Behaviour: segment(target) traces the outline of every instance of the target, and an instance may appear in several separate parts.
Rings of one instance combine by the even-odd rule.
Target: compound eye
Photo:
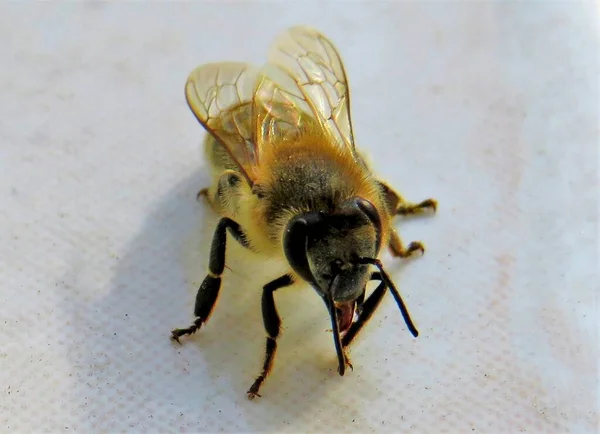
[[[283,242],[284,246],[284,250],[287,260],[294,270],[303,279],[311,284],[315,285],[315,279],[311,272],[307,256],[306,248],[309,235],[314,229],[319,222],[318,214],[314,213],[307,214],[298,216],[292,219],[288,224],[286,228]]]

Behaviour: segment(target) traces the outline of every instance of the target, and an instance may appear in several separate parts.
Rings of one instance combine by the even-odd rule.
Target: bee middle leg
[[[391,252],[393,256],[397,257],[406,258],[410,257],[414,252],[419,251],[424,255],[425,248],[422,242],[418,241],[413,241],[408,244],[408,246],[405,246],[397,232],[394,228],[391,228],[390,233],[390,238],[389,247]]]
[[[262,301],[262,310],[264,326],[267,333],[266,348],[266,353],[261,374],[256,379],[247,392],[248,398],[252,399],[256,397],[260,397],[259,392],[260,388],[271,371],[277,347],[277,339],[280,332],[281,320],[277,312],[273,294],[277,289],[291,285],[295,282],[290,275],[286,274],[263,286]]]
[[[246,247],[249,247],[244,233],[239,225],[234,221],[228,218],[222,218],[219,222],[215,231],[212,242],[211,247],[209,263],[209,270],[197,293],[194,311],[196,318],[193,324],[189,327],[180,329],[176,329],[171,332],[171,339],[181,344],[179,338],[183,336],[192,334],[199,330],[204,323],[208,321],[217,300],[221,285],[221,278],[225,265],[226,240],[227,230],[239,242]]]

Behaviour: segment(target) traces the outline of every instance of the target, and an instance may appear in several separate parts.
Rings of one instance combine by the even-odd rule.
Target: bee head
[[[284,251],[291,266],[298,275],[310,283],[324,300],[332,316],[336,320],[340,333],[346,332],[352,324],[357,300],[364,295],[365,287],[370,278],[369,265],[360,262],[360,258],[373,258],[377,256],[381,243],[381,221],[378,212],[371,202],[361,198],[352,198],[345,202],[337,209],[330,213],[314,212],[296,216],[287,225],[283,242]]]

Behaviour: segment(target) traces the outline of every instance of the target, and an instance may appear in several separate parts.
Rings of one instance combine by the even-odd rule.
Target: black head
[[[360,258],[376,258],[381,246],[381,220],[378,212],[372,203],[364,199],[356,197],[348,200],[331,213],[313,212],[297,216],[288,223],[284,236],[283,245],[286,256],[294,271],[313,286],[329,307],[332,315],[336,309],[337,324],[341,333],[347,331],[352,322],[357,300],[364,294],[365,287],[370,278],[369,265],[360,263]]]
[[[346,364],[346,358],[342,347],[341,336],[351,328],[358,299],[363,301],[366,285],[371,277],[368,266],[376,266],[379,270],[379,275],[394,297],[411,333],[416,337],[418,332],[399,293],[377,258],[381,245],[382,223],[377,209],[367,200],[356,197],[346,201],[336,210],[330,213],[312,212],[297,216],[290,220],[284,234],[283,245],[286,257],[295,272],[312,285],[325,302],[329,311],[339,365],[339,373],[343,376]]]

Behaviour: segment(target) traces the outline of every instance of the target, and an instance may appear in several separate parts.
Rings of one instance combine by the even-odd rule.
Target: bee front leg
[[[360,304],[360,309],[357,320],[353,323],[348,331],[342,339],[342,344],[345,350],[349,346],[363,327],[369,320],[381,302],[387,288],[379,272],[374,272],[371,276],[371,280],[380,281],[379,285],[375,289],[364,302]]]
[[[273,292],[278,289],[287,286],[291,285],[295,282],[290,275],[285,275],[267,284],[263,287],[262,300],[262,310],[264,326],[267,333],[266,348],[266,352],[262,371],[247,392],[248,398],[252,399],[260,396],[258,392],[272,368],[277,346],[277,339],[280,332],[281,320],[276,309]]]
[[[201,285],[197,293],[195,304],[194,313],[196,319],[190,327],[181,329],[176,329],[171,332],[171,339],[180,343],[179,337],[195,333],[208,320],[217,300],[221,285],[221,276],[223,272],[225,264],[226,240],[227,230],[243,245],[248,246],[245,235],[239,225],[229,218],[224,218],[219,221],[214,234],[211,246],[209,265],[209,271]]]

